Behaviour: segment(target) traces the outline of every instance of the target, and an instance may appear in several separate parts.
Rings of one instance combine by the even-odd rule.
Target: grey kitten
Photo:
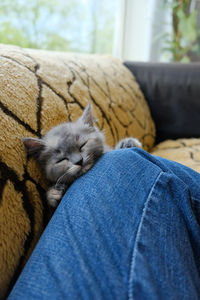
[[[69,122],[61,124],[53,128],[44,136],[40,139],[32,138],[23,138],[22,140],[29,154],[33,156],[38,161],[48,180],[52,183],[52,187],[49,188],[47,192],[47,200],[50,205],[55,207],[61,199],[65,191],[74,180],[89,170],[103,154],[111,150],[105,143],[105,139],[103,133],[94,126],[94,119],[92,113],[92,106],[89,104],[84,111],[81,117],[75,122]],[[132,138],[126,138],[121,140],[116,146],[115,149],[134,147],[142,147],[141,143],[136,139]]]

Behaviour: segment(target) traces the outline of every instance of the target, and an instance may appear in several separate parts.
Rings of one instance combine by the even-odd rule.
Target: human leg
[[[197,221],[198,208],[200,199],[195,183],[200,179],[200,175],[189,171],[189,175],[183,173],[182,166],[154,157],[139,149],[127,149],[108,153],[97,163],[95,167],[73,184],[66,194],[56,211],[18,281],[9,299],[109,299],[174,299],[193,299],[197,299],[200,294],[198,269],[199,253],[199,225]],[[192,178],[188,184],[188,177]]]

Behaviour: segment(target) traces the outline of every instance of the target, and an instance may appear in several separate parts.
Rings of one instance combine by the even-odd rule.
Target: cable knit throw
[[[152,154],[168,159],[173,160],[186,166],[191,168],[196,171],[200,173],[200,139],[198,138],[190,138],[186,139],[168,140],[167,140],[159,144],[153,149],[152,150]]]
[[[111,57],[104,56],[73,54],[36,50],[23,49],[13,46],[0,45],[0,298],[6,295],[17,278],[49,219],[51,214],[45,200],[45,193],[47,184],[38,166],[33,159],[27,157],[21,138],[26,136],[39,137],[44,134],[52,127],[62,122],[76,120],[88,102],[92,103],[94,112],[98,120],[97,126],[104,131],[108,145],[112,146],[120,139],[127,136],[133,136],[139,138],[146,150],[150,150],[154,144],[155,128],[149,110],[139,86],[133,76],[120,61]]]

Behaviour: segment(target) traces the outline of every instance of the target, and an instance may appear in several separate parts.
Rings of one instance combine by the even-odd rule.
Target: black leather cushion
[[[163,63],[151,63],[129,62],[124,63],[135,76],[147,100],[156,126],[157,134],[156,143],[167,139],[171,139],[193,137],[200,137],[200,63],[183,64],[175,63],[171,63],[167,64]]]

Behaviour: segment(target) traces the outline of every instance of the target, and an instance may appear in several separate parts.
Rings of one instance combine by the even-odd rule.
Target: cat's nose
[[[82,166],[83,162],[83,158],[80,159],[80,160],[76,162],[76,165],[78,165]]]

